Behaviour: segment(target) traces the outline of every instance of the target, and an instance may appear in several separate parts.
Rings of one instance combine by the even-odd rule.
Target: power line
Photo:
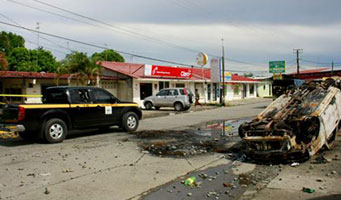
[[[171,47],[180,49],[188,51],[197,53],[200,52],[200,51],[182,46],[174,43],[172,43],[158,39],[153,38],[142,34],[131,31],[125,28],[110,24],[107,23],[91,17],[85,16],[69,10],[55,6],[51,4],[46,3],[39,0],[32,0],[34,1],[41,4],[51,7],[55,9],[60,10],[67,13],[83,18],[108,26],[131,34],[141,37],[157,42],[166,44],[171,46]],[[224,58],[228,61],[250,65],[254,66],[258,66],[260,65],[253,64],[248,62],[242,61],[236,59],[228,58]],[[207,54],[213,57],[221,57],[216,55],[212,54]],[[176,2],[181,5],[180,0],[180,2],[172,0],[174,1],[172,2]],[[186,2],[190,4],[190,3],[186,1]],[[12,1],[14,0],[9,0]],[[188,4],[183,4],[186,5]],[[89,24],[92,25],[94,24]]]
[[[40,38],[46,41],[47,41],[52,44],[64,49],[66,49],[70,51],[70,50],[50,40],[44,37],[40,36]],[[12,19],[5,15],[1,13],[0,14],[1,16],[10,21],[16,24],[17,24],[17,25],[22,27],[22,25]],[[33,32],[30,33],[34,34]]]
[[[129,34],[137,36],[141,38],[144,38],[155,42],[162,43],[169,45],[174,48],[178,48],[193,52],[199,52],[196,50],[192,49],[176,44],[165,41],[141,34],[116,25],[109,24],[107,23],[91,17],[85,16],[69,10],[55,6],[51,4],[46,3],[38,0],[32,0],[34,1],[41,4],[48,6],[53,8],[79,17],[84,18],[88,20],[93,21],[100,24],[114,28]],[[11,1],[13,0],[9,0]]]
[[[329,65],[332,63],[330,62],[321,62],[313,61],[304,59],[300,59],[303,61],[310,62],[310,63],[319,64]],[[334,62],[334,64],[341,64],[341,62]]]
[[[157,61],[167,63],[179,65],[188,66],[192,66],[194,65],[187,64],[171,61],[155,58],[139,55],[126,52],[118,50],[115,50],[116,52],[128,55],[133,56],[144,59]],[[102,49],[107,49],[107,48],[102,46],[89,43],[81,41],[68,38],[52,34],[39,31],[40,34],[41,34],[52,37],[69,41],[97,48]],[[37,30],[30,29],[25,27],[22,27],[17,25],[4,22],[0,21],[0,23],[6,25],[22,29],[35,32],[38,32]]]

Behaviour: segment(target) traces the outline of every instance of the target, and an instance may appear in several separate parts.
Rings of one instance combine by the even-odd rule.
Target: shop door
[[[243,93],[242,98],[246,98],[247,96],[247,85],[245,84],[243,84],[243,91],[242,95]]]
[[[209,102],[211,99],[211,84],[206,85],[208,86],[207,93],[207,97]]]
[[[147,97],[152,95],[152,89],[153,91],[152,85],[153,87],[152,83],[140,83],[140,99],[142,100],[146,98]]]

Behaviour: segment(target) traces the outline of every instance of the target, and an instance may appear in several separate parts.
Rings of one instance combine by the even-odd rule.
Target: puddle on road
[[[244,118],[246,119],[232,120],[223,120],[206,122],[189,128],[185,130],[150,131],[141,131],[136,133],[137,138],[142,139],[138,146],[152,154],[160,156],[177,156],[181,157],[186,156],[202,154],[209,152],[231,152],[232,150],[241,140],[238,134],[238,128],[241,123],[252,120],[249,118]]]

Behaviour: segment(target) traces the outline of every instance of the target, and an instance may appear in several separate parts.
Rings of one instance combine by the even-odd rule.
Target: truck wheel
[[[152,104],[151,102],[146,102],[145,105],[146,110],[151,110],[153,105]]]
[[[128,112],[123,115],[122,122],[122,129],[127,132],[134,132],[138,127],[139,123],[139,119],[136,113],[132,112]]]
[[[177,111],[182,111],[183,110],[183,106],[182,103],[181,103],[178,102],[174,104],[174,109]]]
[[[50,143],[57,143],[62,142],[65,138],[67,134],[67,127],[64,121],[60,119],[56,118],[53,118],[46,121],[44,126],[42,130],[43,130],[43,135],[46,141]]]

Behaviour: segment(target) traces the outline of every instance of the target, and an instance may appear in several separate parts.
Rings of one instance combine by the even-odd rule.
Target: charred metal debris
[[[252,121],[243,123],[239,128],[239,135],[242,139],[244,146],[243,150],[245,154],[257,160],[288,159],[294,159],[300,157],[310,157],[320,150],[323,146],[330,148],[337,135],[337,131],[340,129],[341,103],[340,80],[330,78],[323,82],[309,82],[300,87],[294,88],[288,91],[275,100]]]

